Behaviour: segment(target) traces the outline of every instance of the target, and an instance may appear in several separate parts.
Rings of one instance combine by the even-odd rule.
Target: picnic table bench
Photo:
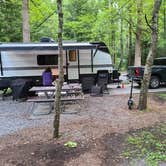
[[[47,103],[51,102],[54,102],[55,99],[53,98],[38,98],[34,97],[36,98],[31,98],[26,101],[29,102],[33,102],[38,103],[49,102]],[[61,102],[74,101],[76,101],[84,99],[84,97],[78,97],[76,98],[61,98]]]
[[[43,93],[44,95],[45,96],[40,96],[28,99],[27,102],[31,102],[33,103],[32,108],[33,109],[35,104],[38,103],[48,103],[49,105],[50,111],[48,112],[51,112],[53,108],[53,104],[54,100],[56,87],[54,86],[42,86],[38,87],[33,87],[29,90],[31,91],[35,91],[37,93]],[[61,96],[61,100],[62,104],[69,102],[76,102],[84,99],[84,98],[80,84],[72,84],[72,86],[68,85],[64,85],[62,88]]]
[[[32,111],[35,106],[36,103],[49,103],[49,109],[47,114],[51,113],[54,107],[54,106],[53,104],[55,99],[53,98],[42,98],[34,97],[36,98],[31,98],[27,100],[27,102],[31,102],[33,103],[31,108],[30,111]],[[65,105],[63,104],[71,102],[76,102],[80,101],[84,99],[83,95],[82,97],[72,98],[61,98],[61,100],[63,111],[65,107]]]

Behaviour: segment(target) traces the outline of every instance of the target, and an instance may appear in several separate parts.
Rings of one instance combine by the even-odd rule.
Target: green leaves
[[[138,158],[140,159],[145,158],[149,166],[157,166],[159,161],[166,161],[166,131],[166,125],[164,124],[161,125],[153,128],[154,129],[149,130],[145,130],[137,132],[138,133],[130,134],[127,138],[126,142],[127,144],[127,148],[123,153],[124,156],[128,158],[134,158],[132,159]]]
[[[129,54],[134,54],[135,36],[137,19],[137,15],[136,10],[137,10],[136,1],[132,0],[128,1],[120,0],[114,0],[110,1],[106,0],[98,1],[100,0],[64,0],[63,3],[64,23],[64,27],[63,40],[86,41],[104,41],[108,46],[110,50],[111,54],[116,56],[116,59],[120,57],[122,52],[124,53],[124,57],[126,60]],[[44,36],[51,37],[56,40],[57,38],[57,21],[56,4],[56,0],[29,0],[30,25],[31,33],[31,38],[32,42],[41,40],[39,39]],[[0,42],[13,42],[22,41],[22,1],[12,0],[10,1],[4,0],[0,2],[1,3],[0,10]],[[142,21],[141,27],[143,28],[142,48],[143,58],[145,59],[149,50],[150,30],[146,23],[144,16],[146,15],[149,22],[150,22],[152,14],[152,9],[154,1],[150,0],[144,0],[143,4]],[[164,12],[164,3],[161,7],[161,11],[159,14],[159,35],[158,50],[157,54],[160,56],[165,53],[165,47]],[[121,51],[120,42],[121,38],[123,41],[123,51]],[[121,29],[120,29],[122,20],[123,22],[123,34],[121,34]],[[129,36],[131,43],[129,47],[129,38]],[[131,34],[128,33],[132,30]],[[129,53],[129,48],[131,52]]]
[[[77,146],[77,142],[69,141],[63,145],[66,146],[70,148],[76,148]]]
[[[11,0],[13,1],[1,1],[0,4],[1,4],[0,7],[0,41],[2,42],[6,42],[21,41],[22,37],[21,28],[22,30],[21,17],[21,3],[15,0]]]

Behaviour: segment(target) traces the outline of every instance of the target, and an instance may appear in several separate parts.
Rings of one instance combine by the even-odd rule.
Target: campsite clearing
[[[52,166],[58,165],[59,166],[64,165],[71,166],[69,165],[90,166],[97,166],[101,165],[105,166],[112,165],[127,165],[131,162],[129,158],[122,155],[125,136],[127,132],[132,133],[133,130],[157,126],[157,124],[164,123],[166,120],[166,101],[151,93],[148,101],[149,107],[147,112],[141,112],[135,109],[129,111],[127,105],[128,95],[115,96],[105,95],[102,97],[92,97],[86,94],[84,102],[74,105],[68,105],[64,114],[61,115],[61,120],[60,129],[61,137],[57,140],[52,140],[52,133],[53,113],[48,115],[32,117],[31,112],[28,112],[29,103],[24,102],[18,103],[19,102],[3,101],[0,102],[1,108],[4,108],[0,112],[1,117],[0,121],[4,120],[1,125],[5,132],[8,128],[21,127],[14,130],[12,134],[11,131],[4,133],[0,138],[0,160],[3,166],[4,164],[12,165],[37,165],[41,166],[45,165]],[[77,142],[77,148],[70,148],[63,145],[69,141]],[[134,93],[134,100],[138,102],[138,95]],[[74,109],[76,113],[71,113]]]

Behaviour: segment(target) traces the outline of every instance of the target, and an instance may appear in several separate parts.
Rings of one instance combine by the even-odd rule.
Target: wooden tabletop
[[[56,87],[55,89],[55,86],[35,86],[33,87],[28,91],[44,92],[47,91],[55,91]]]
[[[29,91],[44,92],[50,91],[51,92],[56,90],[56,86],[36,86],[32,87]],[[79,83],[75,84],[65,84],[62,86],[62,90],[64,91],[73,90],[81,90],[82,88],[81,89],[81,84],[77,84]]]

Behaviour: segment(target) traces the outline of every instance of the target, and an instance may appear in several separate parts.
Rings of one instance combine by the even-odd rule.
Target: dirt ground
[[[134,108],[133,110],[129,110],[127,105],[128,95],[112,96],[105,95],[102,97],[92,97],[87,95],[85,99],[77,108],[77,113],[73,114],[62,114],[60,128],[61,137],[58,139],[52,139],[52,134],[53,130],[52,125],[53,113],[49,123],[40,127],[24,129],[16,133],[0,137],[0,166],[73,166],[128,166],[130,161],[121,155],[123,149],[124,137],[124,133],[134,130],[153,126],[160,123],[166,122],[166,102],[163,100],[153,95],[148,98],[148,111],[144,112],[141,112]],[[75,141],[79,145],[75,148],[70,148],[63,145],[68,141]],[[138,101],[138,95],[135,94],[133,98],[136,104]]]

